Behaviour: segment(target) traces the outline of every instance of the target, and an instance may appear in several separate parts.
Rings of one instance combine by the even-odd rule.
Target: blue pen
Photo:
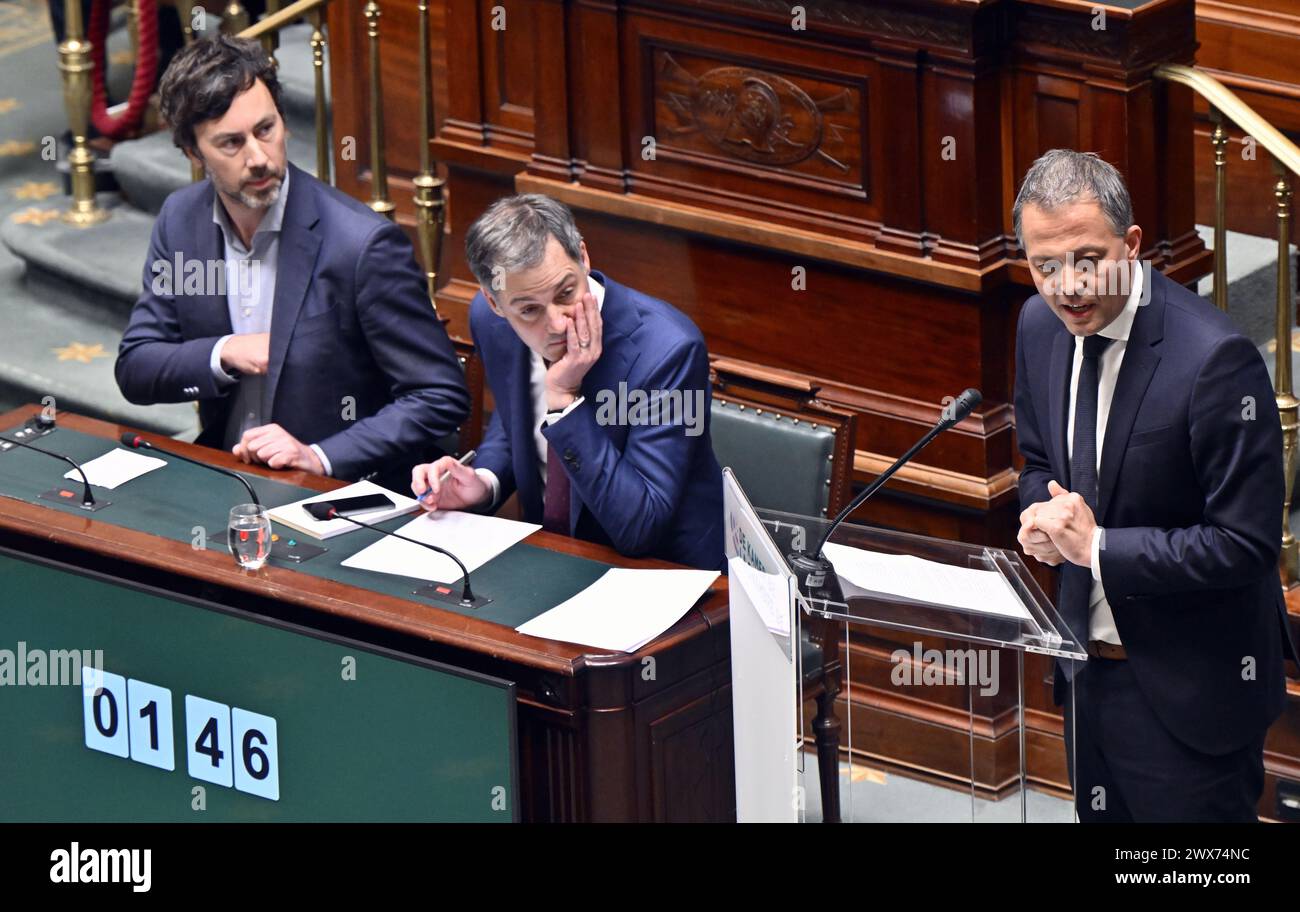
[[[468,465],[476,454],[476,449],[471,449],[456,461],[461,465]],[[443,472],[439,479],[439,486],[445,484],[451,476],[450,469]],[[423,502],[432,489],[428,489],[420,494],[417,499]]]

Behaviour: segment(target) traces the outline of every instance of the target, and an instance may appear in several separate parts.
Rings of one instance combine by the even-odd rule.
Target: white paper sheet
[[[764,573],[752,567],[738,556],[729,559],[729,581],[732,586],[740,585],[770,632],[789,637],[791,625],[790,619],[791,611],[789,585],[787,577]]]
[[[831,560],[838,574],[859,588],[999,616],[1027,619],[1031,616],[1000,574],[994,571],[954,566],[909,555],[891,555],[826,542],[823,548],[824,555]]]
[[[516,628],[519,632],[548,639],[565,641],[611,651],[634,652],[673,626],[700,598],[719,575],[717,571],[693,570],[659,570],[612,568],[586,589],[546,612]]]
[[[423,514],[397,530],[398,534],[452,551],[471,572],[539,529],[540,525],[454,510]],[[375,533],[364,532],[379,537],[376,542],[343,561],[343,566],[431,581],[450,583],[459,581],[462,575],[455,563],[447,557],[415,544]]]
[[[81,465],[91,485],[111,490],[129,481],[167,465],[165,460],[130,451],[122,448],[117,448]],[[81,473],[70,469],[63,477],[72,480],[81,481]]]

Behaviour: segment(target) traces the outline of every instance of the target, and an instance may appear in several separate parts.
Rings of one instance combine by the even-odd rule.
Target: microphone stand
[[[342,519],[353,524],[379,533],[430,549],[451,559],[461,570],[464,581],[460,598],[456,599],[449,584],[434,582],[415,590],[412,594],[457,605],[462,608],[476,609],[490,603],[492,599],[475,596],[471,589],[469,572],[461,560],[449,551],[438,546],[401,535],[338,513],[332,506],[325,515],[327,519]]]
[[[838,513],[818,540],[815,548],[789,552],[787,561],[798,579],[799,586],[808,598],[828,602],[844,602],[842,588],[832,562],[822,554],[824,545],[838,526],[879,489],[905,464],[942,432],[949,429],[967,416],[983,400],[980,391],[968,388],[953,402],[953,413],[944,417],[885,471],[871,482],[847,505]]]
[[[7,437],[0,436],[0,441],[15,446],[25,448],[44,455],[64,461],[73,467],[81,476],[83,483],[83,496],[80,508],[88,512],[95,512],[112,504],[108,501],[96,502],[91,491],[91,486],[80,464],[67,456],[39,448],[25,442]],[[74,493],[64,488],[56,488],[38,495],[39,498],[61,503],[67,501]]]

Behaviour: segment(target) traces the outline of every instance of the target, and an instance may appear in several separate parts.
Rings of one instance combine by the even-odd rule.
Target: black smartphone
[[[395,507],[396,505],[390,498],[382,494],[374,494],[327,501],[322,501],[305,505],[305,509],[317,519],[327,518],[328,511],[331,507],[340,516],[355,516]]]

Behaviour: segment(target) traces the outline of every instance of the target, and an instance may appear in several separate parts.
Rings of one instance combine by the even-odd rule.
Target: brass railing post
[[[431,157],[430,144],[433,137],[433,111],[431,87],[432,78],[428,34],[429,19],[428,0],[419,0],[419,52],[421,169],[414,181],[418,239],[426,275],[428,295],[436,313],[436,286],[445,220],[445,181],[436,174]]]
[[[276,52],[279,46],[279,34],[277,30],[271,30],[262,36],[263,46],[272,64],[278,68],[278,61],[276,57]],[[266,0],[266,7],[265,11],[268,16],[278,12],[280,8],[280,0]]]
[[[310,42],[312,53],[314,77],[317,165],[317,178],[326,183],[331,183],[331,151],[325,99],[325,79],[324,68],[326,41],[322,28],[322,16],[320,8],[315,8],[309,16],[313,30]]]
[[[108,219],[109,213],[97,206],[95,191],[94,157],[87,144],[92,97],[91,78],[91,44],[86,40],[80,0],[64,0],[65,18],[65,39],[59,46],[59,67],[62,77],[64,101],[72,138],[72,146],[67,156],[73,200],[71,205],[62,217],[65,222],[80,227],[88,227]]]
[[[176,0],[176,8],[182,29],[184,42],[185,45],[192,44],[196,37],[193,25],[193,12],[196,5],[195,0]],[[190,162],[191,182],[197,182],[205,178],[203,166]]]
[[[1214,235],[1213,300],[1216,307],[1226,313],[1228,309],[1228,295],[1226,271],[1226,152],[1228,137],[1220,112],[1211,106],[1210,115],[1215,125],[1211,138],[1214,149],[1215,175],[1215,212]]]
[[[193,25],[193,11],[195,4],[194,0],[175,0],[175,6],[182,30],[184,43],[188,45],[194,42],[195,36]]]
[[[1289,516],[1297,468],[1297,414],[1300,403],[1293,393],[1291,331],[1293,316],[1290,268],[1291,173],[1275,160],[1273,164],[1278,176],[1274,190],[1277,211],[1278,231],[1275,391],[1283,435],[1283,463],[1285,482],[1283,513],[1282,545],[1280,563],[1283,586],[1290,589],[1300,581],[1300,550],[1290,527]]]
[[[222,13],[223,17],[221,27],[222,32],[229,35],[235,35],[249,27],[249,16],[246,10],[238,0],[229,0]]]
[[[1226,255],[1225,180],[1223,147],[1227,140],[1223,121],[1228,121],[1270,152],[1277,179],[1274,188],[1278,226],[1278,242],[1275,363],[1275,393],[1283,440],[1284,493],[1280,569],[1283,587],[1290,589],[1300,583],[1300,548],[1290,528],[1290,509],[1295,487],[1300,429],[1297,424],[1300,401],[1294,396],[1292,373],[1292,329],[1294,317],[1290,254],[1292,175],[1300,174],[1300,148],[1214,77],[1196,68],[1177,64],[1161,64],[1154,69],[1156,78],[1190,87],[1208,103],[1216,126],[1212,138],[1216,153],[1215,303],[1226,310],[1226,281],[1220,281],[1225,269],[1221,256]]]
[[[378,22],[382,11],[374,0],[368,0],[364,9],[364,15],[367,25],[370,77],[370,114],[371,198],[368,204],[374,211],[387,217],[395,221],[395,205],[389,197],[384,145],[384,124],[382,106],[381,77]]]

